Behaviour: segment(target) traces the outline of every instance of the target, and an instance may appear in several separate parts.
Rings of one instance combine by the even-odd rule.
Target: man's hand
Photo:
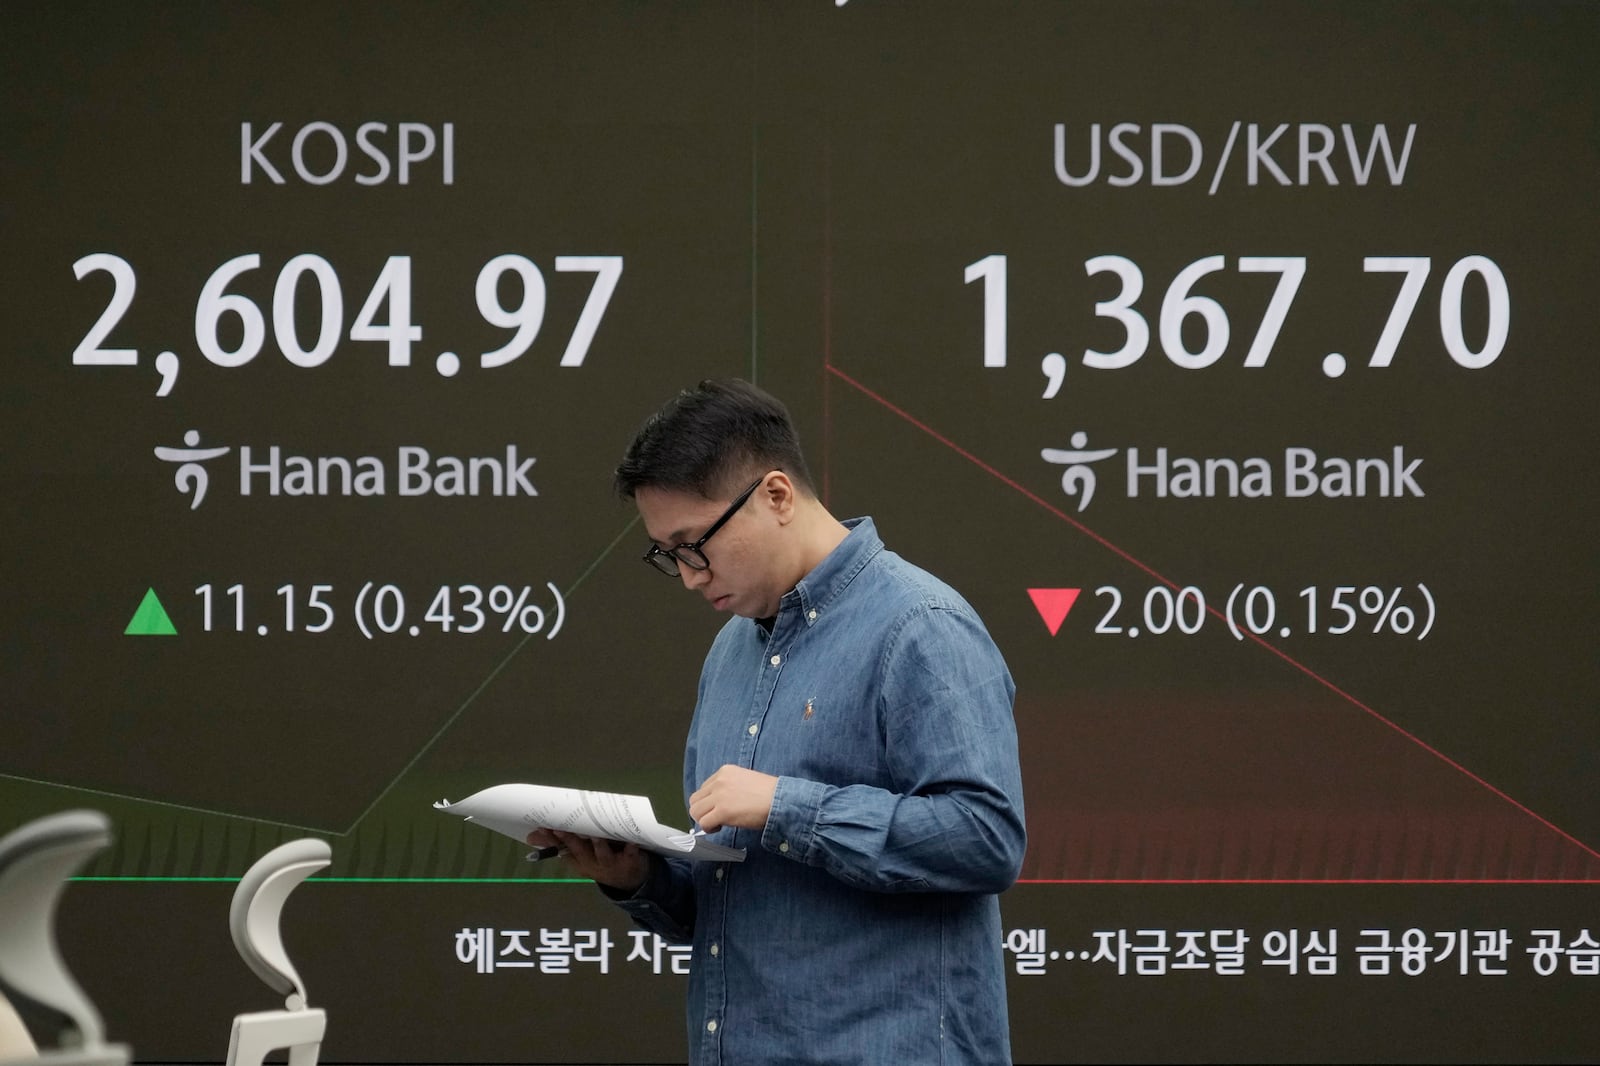
[[[704,781],[701,787],[690,796],[689,813],[703,831],[712,832],[725,826],[761,830],[765,827],[778,781],[777,777],[729,764],[723,766]]]
[[[635,892],[642,886],[649,873],[649,859],[638,846],[611,840],[546,829],[535,829],[526,836],[526,843],[533,848],[556,847],[580,875],[621,892]]]

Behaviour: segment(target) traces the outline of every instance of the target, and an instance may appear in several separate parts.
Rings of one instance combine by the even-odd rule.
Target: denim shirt
[[[748,849],[743,863],[690,862],[653,856],[650,877],[636,894],[618,902],[639,924],[671,940],[694,944],[686,1010],[691,1064],[818,1063],[903,1064],[1010,1063],[1000,914],[997,897],[1019,874],[1025,837],[1011,674],[972,608],[947,585],[886,549],[869,517],[844,523],[852,532],[782,600],[770,634],[754,621],[735,617],[719,632],[704,666],[685,756],[684,799],[718,768],[730,763],[780,777],[765,829],[723,828],[712,835],[717,842]]]

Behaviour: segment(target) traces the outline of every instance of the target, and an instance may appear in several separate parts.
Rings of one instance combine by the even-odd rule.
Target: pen
[[[536,862],[553,857],[559,853],[559,846],[548,846],[529,852],[525,859],[530,862]]]

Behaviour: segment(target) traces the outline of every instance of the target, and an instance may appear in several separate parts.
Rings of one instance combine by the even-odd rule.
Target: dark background
[[[1247,973],[1138,976],[1065,959],[1011,983],[1016,1061],[1591,1061],[1600,1045],[1592,976],[1534,974],[1531,930],[1600,928],[1595,483],[1596,13],[1589,4],[778,4],[7,5],[0,15],[0,275],[4,642],[0,649],[0,831],[66,806],[110,812],[119,839],[65,896],[60,931],[72,967],[141,1061],[219,1061],[232,1013],[272,1006],[225,939],[232,880],[271,845],[310,833],[332,842],[335,862],[287,907],[284,933],[314,1003],[330,1010],[325,1062],[681,1062],[681,980],[625,964],[626,926],[590,887],[526,865],[511,843],[434,814],[427,804],[511,779],[645,793],[668,824],[684,823],[677,767],[700,659],[720,620],[635,561],[644,539],[608,477],[634,427],[676,389],[708,375],[751,377],[790,403],[832,512],[873,515],[890,546],[949,580],[979,608],[1016,674],[1030,835],[1024,882],[1003,898],[1007,929],[1046,928],[1052,948],[1085,950],[1098,929],[1244,929],[1252,938]],[[285,261],[308,251],[335,267],[348,329],[389,256],[412,257],[413,364],[391,368],[383,344],[345,341],[315,370],[290,365],[272,338],[273,284]],[[415,624],[439,586],[505,584],[567,605],[562,631],[361,635],[350,608],[365,582],[403,588]],[[1235,122],[1285,131],[1271,154],[1293,179],[1299,123],[1415,134],[1402,181],[1354,181],[1342,137],[1331,156],[1340,184],[1246,183],[1243,128],[1214,195],[1212,171]],[[460,928],[612,929],[612,973],[480,975],[454,958]],[[1354,950],[1361,929],[1509,932],[1508,974],[1360,975]],[[1511,299],[1508,343],[1487,368],[1458,367],[1441,341],[1440,294],[1449,267],[1471,254],[1494,260]],[[1195,586],[1219,609],[1235,585],[1271,587],[1291,636],[1236,641],[1216,616],[1195,635],[1127,635],[1150,588]],[[238,495],[238,448],[378,458],[389,468],[383,497]],[[1128,497],[1125,450],[1270,461],[1275,492],[1265,499]],[[1421,458],[1422,498],[1290,499],[1283,494],[1283,450],[1385,458]],[[536,262],[549,288],[543,329],[519,360],[487,370],[474,357],[506,342],[474,305],[478,269],[505,252]],[[394,454],[504,455],[533,456],[537,498],[398,497]],[[263,263],[228,287],[265,309],[267,343],[248,366],[212,367],[195,346],[195,301],[219,265],[251,252]],[[1232,340],[1214,366],[1184,370],[1161,352],[1159,307],[1177,272],[1210,254],[1226,263],[1192,288],[1226,309]],[[1420,611],[1422,583],[1438,604],[1431,632],[1304,633],[1300,588],[1348,586],[1377,586]],[[362,122],[454,124],[454,184],[443,185],[437,153],[402,184],[359,185]],[[1083,264],[1108,253],[1138,264],[1150,350],[1122,371],[1085,368],[1083,350],[1120,347],[1122,328],[1094,312],[1120,285]],[[138,288],[105,344],[139,350],[138,367],[75,367],[70,355],[111,301],[106,273],[75,280],[71,264],[96,251],[127,260]],[[1082,174],[1090,124],[1138,123],[1144,180],[1115,187],[1128,164],[1102,144],[1102,179],[1076,189],[1055,179],[1053,127],[1067,124],[1070,169]],[[564,255],[620,255],[626,265],[583,367],[558,366],[593,279],[553,268]],[[1431,272],[1390,368],[1367,367],[1401,278],[1362,272],[1363,256],[1430,256]],[[1241,366],[1278,277],[1240,273],[1239,256],[1304,256],[1307,271],[1266,367]],[[1259,938],[1289,928],[1339,930],[1339,974],[1295,977],[1259,964]],[[983,366],[983,284],[962,281],[968,263],[1008,256],[1008,365]],[[308,186],[288,162],[295,131],[318,120],[343,130],[352,154],[340,180]],[[193,431],[228,453],[195,511],[154,452]],[[1195,131],[1206,158],[1187,184],[1150,184],[1149,130],[1164,121]],[[1082,514],[1040,449],[1066,448],[1075,431],[1110,449]],[[280,585],[330,584],[338,619],[326,634],[282,632]],[[240,183],[240,129],[282,121],[267,152],[289,181]],[[172,615],[175,639],[122,635],[149,587]],[[1053,638],[1025,590],[1084,590]],[[1468,345],[1484,338],[1484,287],[1471,279],[1462,303]],[[1109,586],[1122,591],[1121,636],[1097,634]],[[295,305],[303,344],[319,319],[309,275]],[[155,354],[179,354],[177,385],[158,399]],[[1060,394],[1042,399],[1047,352],[1069,363]],[[249,625],[234,634],[226,587],[247,587]],[[209,582],[219,622],[204,633],[197,587]]]

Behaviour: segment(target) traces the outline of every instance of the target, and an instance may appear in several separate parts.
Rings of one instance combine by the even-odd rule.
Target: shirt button
[[[753,723],[748,728],[747,732],[751,736],[755,736],[758,732],[759,726]]]
[[[770,664],[775,667],[779,666],[781,662],[781,655],[773,655],[770,660]]]
[[[816,610],[812,610],[808,612],[808,620],[815,622],[817,615]]]
[[[708,1032],[714,1033],[717,1029],[717,1020],[713,1019],[708,1021],[706,1027]]]
[[[790,847],[787,841],[779,843],[779,852],[786,854],[790,851]]]
[[[714,943],[710,947],[710,953],[714,958],[720,955],[720,949],[718,944]]]
[[[720,881],[724,878],[725,872],[724,868],[719,866],[715,871],[714,875],[716,880]]]

